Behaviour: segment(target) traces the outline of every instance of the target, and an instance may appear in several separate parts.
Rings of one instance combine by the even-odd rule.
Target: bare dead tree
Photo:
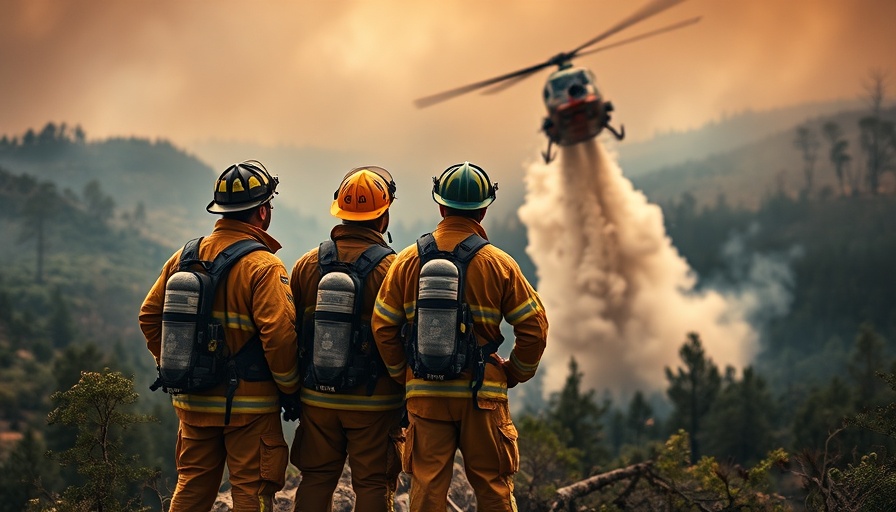
[[[801,151],[803,162],[803,168],[805,183],[804,190],[804,194],[809,195],[812,191],[814,183],[814,167],[818,156],[819,144],[818,138],[815,132],[809,126],[799,126],[797,130],[796,138],[794,140],[794,146]]]
[[[842,129],[836,122],[830,121],[823,125],[822,131],[829,144],[829,159],[834,169],[838,184],[839,193],[842,195],[847,195],[847,186],[849,186],[851,193],[857,193],[856,184],[853,178],[850,168],[851,157],[848,152],[848,141],[844,138]]]
[[[880,69],[872,69],[869,73],[868,78],[863,84],[866,94],[866,98],[871,111],[870,115],[862,118],[859,122],[860,132],[860,143],[865,156],[866,179],[870,193],[875,194],[879,192],[881,174],[888,171],[896,170],[894,163],[896,159],[896,129],[893,122],[883,119],[882,114],[886,90],[889,84],[888,73]]]

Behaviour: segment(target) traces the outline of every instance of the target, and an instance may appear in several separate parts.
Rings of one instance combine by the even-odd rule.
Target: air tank
[[[352,332],[351,316],[354,311],[355,285],[350,276],[342,272],[332,272],[323,276],[319,284],[317,297],[316,312],[332,314],[346,314],[345,321],[314,319],[314,331],[313,362],[315,374],[319,382],[325,382],[337,376],[346,364],[349,356]]]
[[[445,259],[434,259],[423,265],[420,272],[417,316],[417,334],[418,352],[426,366],[432,369],[443,369],[451,363],[450,359],[455,349],[455,342],[457,331],[457,310],[456,306],[458,294],[459,274],[455,264]],[[442,300],[455,303],[453,307],[428,307],[428,300]]]
[[[163,320],[162,324],[160,370],[167,377],[174,378],[189,370],[193,346],[196,341],[196,319],[200,312],[201,294],[201,283],[198,276],[191,272],[176,272],[167,280],[163,311],[163,317],[176,316],[178,320]]]

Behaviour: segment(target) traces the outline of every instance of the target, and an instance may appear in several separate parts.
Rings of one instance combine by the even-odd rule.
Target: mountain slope
[[[647,194],[653,203],[665,204],[677,200],[686,193],[694,197],[700,205],[713,204],[722,195],[729,204],[755,210],[763,199],[773,193],[781,192],[792,197],[804,192],[806,185],[805,167],[801,150],[794,145],[798,126],[807,127],[816,135],[819,145],[814,168],[811,195],[836,193],[838,186],[834,169],[829,158],[830,145],[823,135],[822,127],[829,121],[839,125],[848,141],[848,151],[852,158],[850,172],[862,172],[864,159],[859,143],[859,120],[868,114],[862,111],[853,111],[812,119],[763,137],[754,142],[735,149],[663,168],[632,178],[633,183]],[[884,113],[884,119],[896,120],[896,109],[891,108]]]

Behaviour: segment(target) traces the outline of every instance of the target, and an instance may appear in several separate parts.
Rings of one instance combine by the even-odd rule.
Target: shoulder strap
[[[373,244],[364,251],[352,265],[359,279],[363,282],[371,271],[378,266],[381,260],[390,254],[394,254],[394,250],[390,247],[383,246],[378,244]]]
[[[365,281],[367,275],[377,266],[383,258],[390,254],[394,254],[394,250],[390,247],[374,244],[370,245],[358,258],[354,263],[348,264],[339,261],[337,248],[334,240],[326,240],[320,244],[318,254],[319,268],[322,274],[326,271],[328,267],[338,263],[349,266],[358,277],[361,282]]]
[[[323,268],[338,261],[338,254],[336,245],[334,241],[330,239],[320,242],[318,254],[319,266],[323,272]]]
[[[208,269],[208,273],[214,277],[224,275],[234,263],[247,254],[259,250],[268,250],[265,245],[253,239],[244,239],[234,243],[226,248],[218,254]]]
[[[484,246],[490,243],[477,234],[473,233],[457,245],[451,253],[458,262],[465,264],[470,261],[475,254]],[[432,233],[427,233],[418,237],[417,244],[418,254],[422,257],[439,252],[438,247]]]
[[[453,251],[453,253],[460,263],[465,264],[469,262],[481,248],[490,243],[489,242],[477,234],[473,233],[457,245]]]
[[[438,247],[432,234],[433,233],[427,233],[420,236],[417,240],[417,245],[418,253],[421,258],[428,255],[438,252]]]
[[[179,270],[186,270],[191,266],[201,261],[199,258],[199,247],[203,237],[198,237],[187,242],[182,250],[179,261]]]

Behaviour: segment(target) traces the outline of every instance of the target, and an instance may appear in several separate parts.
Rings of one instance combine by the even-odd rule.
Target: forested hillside
[[[896,119],[896,108],[882,109],[878,117],[862,110],[844,112],[833,115],[809,119],[785,130],[767,134],[758,141],[745,144],[733,149],[683,163],[658,169],[650,173],[633,177],[634,184],[645,192],[652,201],[662,204],[678,200],[687,193],[701,206],[716,203],[721,196],[728,205],[756,210],[767,196],[774,194],[817,197],[869,192],[869,165],[874,167],[875,188],[884,193],[896,192],[896,178],[883,162],[875,163],[891,145],[893,124]],[[892,149],[888,149],[890,161],[892,166]]]
[[[213,169],[194,156],[164,140],[153,141],[139,138],[113,138],[93,141],[86,139],[85,131],[79,126],[72,128],[65,124],[47,123],[43,128],[0,137],[0,166],[14,173],[52,182],[59,193],[68,196],[99,194],[103,196],[105,210],[92,212],[107,217],[110,222],[121,222],[140,228],[142,236],[172,249],[209,230],[216,219],[205,211],[213,181],[223,169]],[[319,226],[315,219],[302,215],[281,204],[271,231],[287,248],[278,255],[285,261],[292,261],[327,234],[328,230]]]
[[[516,397],[527,406],[519,415],[521,466],[517,489],[521,510],[545,510],[556,488],[616,468],[626,468],[642,480],[622,480],[579,502],[583,507],[605,503],[659,503],[672,490],[680,503],[724,502],[726,484],[748,489],[732,501],[753,510],[775,510],[775,505],[816,510],[838,488],[831,482],[813,487],[809,473],[814,462],[833,463],[859,491],[896,490],[891,454],[893,429],[877,428],[881,435],[854,426],[881,426],[868,416],[837,436],[825,456],[827,436],[863,411],[896,403],[892,387],[877,374],[896,372],[896,268],[892,265],[896,236],[890,224],[896,216],[896,198],[886,186],[894,168],[884,161],[877,189],[871,189],[866,174],[843,188],[824,156],[824,127],[834,121],[843,131],[832,141],[861,139],[861,130],[846,127],[863,119],[860,113],[812,121],[771,137],[763,144],[776,147],[765,157],[756,145],[666,170],[639,181],[652,200],[662,205],[668,236],[696,273],[701,287],[736,289],[764,268],[754,261],[777,261],[781,311],[754,321],[761,334],[761,353],[752,368],[718,368],[701,343],[700,333],[667,341],[681,347],[681,360],[667,367],[665,397],[636,394],[628,403],[614,403],[581,386],[582,375],[573,359],[561,393],[541,397],[538,381],[527,383]],[[137,308],[165,258],[187,237],[207,232],[213,219],[203,210],[214,171],[166,141],[126,139],[86,142],[82,131],[53,125],[37,133],[0,138],[0,237],[4,265],[0,270],[0,494],[7,498],[0,510],[21,510],[26,499],[39,497],[39,488],[55,492],[90,480],[43,454],[48,447],[57,453],[73,446],[75,427],[47,423],[47,415],[62,402],[51,396],[108,367],[130,379],[138,396],[133,411],[153,414],[161,424],[137,421],[116,432],[133,467],[160,468],[161,491],[172,486],[176,422],[164,395],[147,392],[155,372],[136,322]],[[525,255],[526,233],[519,220],[494,218],[489,225],[490,239],[516,256],[533,282],[535,269]],[[273,224],[295,231],[298,225],[308,225],[309,240],[292,239],[298,251],[314,245],[327,229],[280,208]],[[808,127],[819,137],[814,179],[807,183],[806,159],[799,141]],[[848,144],[854,171],[868,172],[861,142]],[[860,469],[878,479],[863,487],[849,478]],[[790,454],[792,465],[773,470],[771,463],[785,458],[777,447]],[[141,480],[123,486],[124,494],[140,495]],[[780,169],[792,178],[780,187],[779,175],[756,169]],[[755,464],[754,480],[736,480]],[[873,452],[879,456],[862,462],[857,457]],[[145,496],[147,505],[158,508],[160,501]],[[108,381],[127,385],[112,374]]]

